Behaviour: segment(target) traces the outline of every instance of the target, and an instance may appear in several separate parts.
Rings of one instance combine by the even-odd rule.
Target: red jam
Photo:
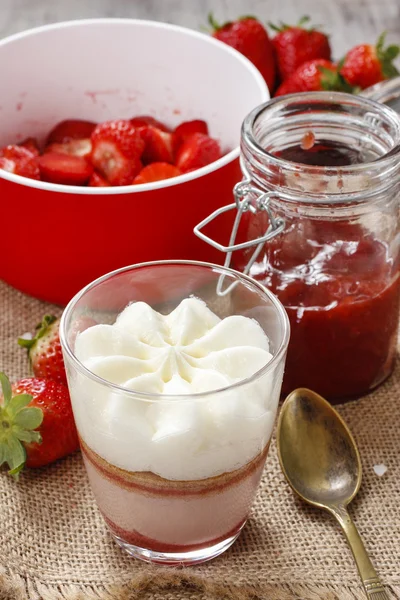
[[[332,401],[364,394],[378,385],[390,374],[394,363],[399,313],[399,267],[390,256],[387,245],[377,239],[358,223],[297,218],[287,224],[284,232],[266,244],[264,256],[253,267],[251,275],[274,292],[286,308],[291,324],[291,335],[282,392],[286,394],[298,387],[308,387]],[[345,153],[339,148],[325,147],[317,154],[315,145],[309,153],[300,148],[291,149],[284,157],[299,162],[300,152],[307,164],[346,164],[357,162],[356,157]]]

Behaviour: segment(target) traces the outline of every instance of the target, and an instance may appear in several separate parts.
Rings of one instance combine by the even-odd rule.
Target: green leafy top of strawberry
[[[359,93],[360,89],[350,85],[338,71],[333,71],[327,68],[322,66],[318,66],[318,71],[322,74],[321,79],[321,85],[322,89],[328,91],[332,90],[345,92],[353,94]]]
[[[383,75],[387,78],[390,78],[400,74],[397,68],[393,64],[393,60],[396,59],[400,52],[400,47],[397,45],[390,45],[386,48],[384,48],[385,42],[386,32],[383,32],[378,39],[376,46],[376,53],[379,60],[381,62]]]
[[[210,12],[208,16],[208,22],[214,32],[230,26],[231,25],[235,22],[244,21],[249,19],[258,21],[257,17],[253,15],[245,15],[238,18],[234,21],[229,21],[222,24],[218,23],[215,18],[212,12]]]
[[[35,336],[30,339],[25,338],[21,337],[18,340],[18,344],[23,347],[27,348],[28,350],[34,346],[37,340],[45,336],[48,331],[50,327],[57,319],[54,315],[45,315],[40,323],[36,327],[36,332]]]
[[[40,408],[28,406],[34,397],[29,394],[19,394],[13,397],[10,382],[6,375],[0,371],[0,381],[3,393],[3,400],[0,404],[0,466],[7,464],[9,468],[8,473],[18,480],[18,473],[24,468],[26,460],[26,451],[23,442],[28,444],[33,442],[40,443],[42,441],[40,433],[36,430],[41,424],[43,420],[43,413]]]
[[[268,22],[268,26],[274,31],[278,33],[294,28],[300,28],[310,32],[320,28],[320,26],[314,26],[309,28],[303,27],[312,20],[306,15],[301,17],[296,25],[290,25],[285,23],[281,21],[278,26],[272,23],[273,22]]]

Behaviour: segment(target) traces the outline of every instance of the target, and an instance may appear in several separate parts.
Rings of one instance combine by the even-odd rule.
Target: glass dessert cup
[[[246,521],[264,468],[278,406],[289,334],[289,321],[281,303],[260,284],[240,273],[211,264],[187,261],[160,261],[127,267],[110,273],[88,285],[70,303],[64,312],[60,330],[70,392],[84,460],[91,486],[100,511],[114,538],[130,555],[148,561],[169,564],[195,564],[211,559],[229,548],[238,536]],[[241,315],[256,320],[268,338],[271,359],[251,376],[223,388],[199,393],[174,395],[137,391],[110,382],[91,372],[76,356],[75,343],[78,335],[94,323],[112,324],[127,305],[133,302],[145,302],[161,314],[168,314],[190,296],[200,299],[221,319],[233,315]],[[216,289],[222,278],[225,286],[230,286],[229,293],[220,294]],[[96,347],[97,356],[104,353],[104,348]]]

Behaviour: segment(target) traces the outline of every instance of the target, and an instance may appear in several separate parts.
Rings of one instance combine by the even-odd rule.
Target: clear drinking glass
[[[162,261],[126,267],[108,274],[93,282],[76,295],[64,312],[61,324],[61,340],[73,408],[88,476],[99,508],[115,540],[130,554],[141,559],[169,564],[198,563],[219,555],[235,541],[246,521],[264,467],[276,415],[289,336],[289,322],[283,307],[273,294],[248,277],[232,270],[206,263],[183,261]],[[75,340],[80,332],[95,323],[111,324],[129,303],[143,301],[159,312],[167,314],[177,307],[182,300],[191,296],[201,299],[221,318],[233,315],[243,315],[257,320],[269,338],[272,359],[251,377],[216,391],[184,395],[152,394],[125,388],[101,378],[87,369],[74,353]],[[222,275],[224,279],[225,294],[216,290]],[[100,345],[93,351],[100,356],[107,350]]]

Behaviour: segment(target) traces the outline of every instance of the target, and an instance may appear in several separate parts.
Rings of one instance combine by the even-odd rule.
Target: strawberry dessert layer
[[[186,298],[169,315],[160,314],[141,301],[127,306],[112,325],[96,325],[79,334],[76,340],[75,354],[85,367],[112,386],[78,372],[70,375],[69,381],[75,417],[81,438],[93,453],[118,469],[136,474],[141,472],[170,481],[198,481],[232,473],[244,467],[263,453],[270,440],[279,396],[280,377],[267,371],[257,377],[251,377],[272,359],[268,339],[258,321],[239,315],[221,319],[197,298]],[[126,493],[125,487],[112,483],[124,498]],[[244,517],[241,508],[238,513],[235,525]],[[245,385],[236,385],[246,379]]]
[[[173,481],[164,479],[151,473],[125,471],[111,465],[91,450],[85,443],[81,442],[85,463],[93,491],[100,509],[111,531],[127,543],[158,552],[188,552],[216,544],[233,536],[240,531],[246,519],[262,473],[268,447],[248,464],[237,470],[219,476],[196,481]]]

